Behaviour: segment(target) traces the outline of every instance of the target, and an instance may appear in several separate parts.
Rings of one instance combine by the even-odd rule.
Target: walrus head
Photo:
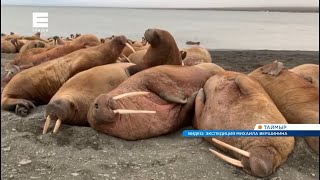
[[[281,162],[280,163],[280,159],[276,158],[281,156],[277,151],[276,149],[271,146],[268,146],[264,147],[253,147],[248,150],[249,154],[250,154],[249,157],[242,156],[241,160],[241,164],[243,165],[245,171],[249,174],[251,174],[258,177],[265,177],[271,175],[279,165]]]
[[[93,122],[96,124],[101,124],[114,122],[116,120],[115,116],[121,117],[118,115],[124,114],[147,113],[156,113],[155,111],[139,110],[134,110],[122,109],[122,107],[121,103],[118,103],[117,100],[128,97],[134,96],[145,95],[146,95],[150,92],[132,92],[128,93],[125,93],[117,96],[111,97],[106,94],[102,94],[96,98],[94,102],[89,109],[87,118],[88,116],[89,121]]]
[[[1,32],[1,36],[6,36],[6,34],[2,33]]]
[[[74,37],[74,34],[70,34],[70,36],[73,40]]]
[[[46,119],[43,131],[43,134],[47,133],[50,123],[52,120],[56,121],[55,127],[54,128],[53,133],[56,133],[60,127],[61,123],[69,118],[75,117],[79,110],[75,105],[72,100],[67,97],[66,98],[62,98],[60,99],[54,100],[47,105],[46,112]]]
[[[14,32],[10,32],[10,35],[14,35]]]
[[[41,33],[39,32],[38,32],[34,34],[35,37],[40,38]]]
[[[159,31],[156,29],[147,29],[144,34],[145,40],[153,47],[157,47],[160,43],[163,37],[162,37],[160,33],[162,32],[160,31]]]
[[[254,146],[250,148],[246,151],[230,145],[214,138],[212,138],[212,141],[216,143],[225,148],[235,152],[241,155],[242,157],[240,161],[229,157],[218,152],[214,150],[210,149],[210,151],[218,157],[235,166],[242,168],[245,172],[254,176],[261,177],[266,177],[272,174],[276,169],[282,162],[281,159],[281,155],[274,147],[270,146]]]

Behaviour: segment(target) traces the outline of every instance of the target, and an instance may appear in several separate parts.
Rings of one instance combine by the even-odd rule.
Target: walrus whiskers
[[[56,133],[57,132],[61,125],[61,121],[59,118],[56,122],[53,132],[54,133]]]
[[[212,138],[212,141],[226,148],[236,152],[240,154],[249,158],[250,154],[249,152],[245,151],[230,145],[219,140],[215,138]]]
[[[149,94],[149,92],[145,92],[141,91],[143,92],[134,92],[126,93],[113,97],[114,100],[116,100],[126,97],[128,97],[140,95],[145,95]]]
[[[133,51],[134,54],[136,52],[132,46],[128,43],[126,43],[126,46]]]
[[[156,113],[156,111],[142,110],[133,110],[121,109],[120,109],[113,110],[113,113],[124,114],[135,114],[140,113],[149,114]]]
[[[243,168],[244,167],[241,162],[241,161],[231,158],[220,153],[214,150],[210,149],[209,149],[213,154],[225,161],[235,166]]]
[[[43,130],[43,134],[47,133],[51,120],[50,115],[48,115],[45,122]]]

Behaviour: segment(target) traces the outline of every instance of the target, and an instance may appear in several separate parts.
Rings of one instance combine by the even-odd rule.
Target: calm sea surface
[[[32,19],[32,12],[49,12],[49,26],[48,31],[42,34],[46,37],[57,35],[62,36],[68,36],[72,33],[92,33],[100,37],[123,34],[132,39],[140,39],[143,35],[146,29],[154,27],[166,29],[173,35],[180,47],[186,47],[185,42],[189,40],[194,41],[200,41],[203,46],[213,49],[260,49],[283,50],[319,50],[319,13],[296,13],[274,12],[251,12],[239,11],[175,10],[120,9],[112,8],[81,8],[59,7],[30,7],[8,6],[1,6],[1,33],[17,32],[18,34],[29,35],[33,34]]]

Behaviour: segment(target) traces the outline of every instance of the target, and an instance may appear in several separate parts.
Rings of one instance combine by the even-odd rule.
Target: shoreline
[[[98,8],[117,9],[126,9],[147,10],[180,10],[201,11],[236,11],[257,12],[274,12],[293,13],[319,13],[319,7],[231,7],[211,8],[160,8],[156,8],[152,7],[148,8],[144,7],[122,7],[92,6],[75,6],[73,5],[69,6],[49,5],[51,6],[45,5],[15,5],[1,4],[1,7],[8,7],[12,6],[23,7],[44,7],[48,8],[52,7],[57,8]]]

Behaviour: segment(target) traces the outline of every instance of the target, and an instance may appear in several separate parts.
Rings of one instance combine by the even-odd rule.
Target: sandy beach
[[[241,170],[220,160],[211,154],[208,149],[214,147],[201,138],[182,138],[182,130],[160,137],[137,141],[126,141],[99,133],[89,127],[80,127],[63,125],[57,134],[48,133],[42,136],[42,129],[44,122],[45,105],[35,108],[27,117],[21,117],[9,112],[1,111],[1,179],[82,179],[143,179],[155,180],[162,179],[227,179],[259,179],[245,173]],[[211,50],[211,54],[214,62],[225,69],[247,73],[261,66],[276,60],[282,61],[287,69],[302,64],[310,63],[319,64],[319,51],[269,51],[265,50],[251,51]],[[302,180],[319,179],[319,157],[311,153],[302,139],[297,137],[294,151],[289,158],[272,176],[263,179],[280,180]],[[15,54],[1,54],[1,76],[4,76],[4,65],[14,58]]]

